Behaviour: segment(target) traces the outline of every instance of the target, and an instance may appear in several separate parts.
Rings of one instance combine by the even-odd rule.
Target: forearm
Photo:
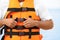
[[[51,20],[47,20],[45,21],[36,21],[36,25],[35,23],[36,26],[41,28],[42,29],[49,30],[47,29],[52,29],[53,25],[53,21]]]
[[[3,25],[3,22],[4,21],[0,20],[0,29]]]

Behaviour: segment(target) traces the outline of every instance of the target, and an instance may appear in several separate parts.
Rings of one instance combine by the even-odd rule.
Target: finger
[[[17,22],[15,21],[11,22],[17,24]]]
[[[30,23],[29,20],[27,20],[22,23],[26,24],[29,24]]]
[[[13,24],[11,24],[10,27],[11,28],[15,27],[15,25]]]
[[[29,24],[25,25],[26,29],[27,28],[33,27]]]
[[[25,18],[26,20],[24,21],[31,20],[31,18]]]
[[[25,23],[29,20],[26,20],[22,23]]]
[[[10,24],[15,25],[18,23],[15,22]]]
[[[16,26],[16,23],[11,23],[10,26],[12,28]]]
[[[31,24],[29,23],[24,23],[24,25]]]
[[[32,21],[28,19],[23,22],[24,23],[30,22]]]
[[[27,19],[29,18],[24,18]]]
[[[23,24],[26,25],[30,26],[31,24],[31,22],[27,22]]]
[[[16,23],[18,22],[14,21],[15,24],[18,24]]]

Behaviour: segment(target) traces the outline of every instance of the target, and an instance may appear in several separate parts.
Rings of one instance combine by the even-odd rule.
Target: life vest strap
[[[20,8],[8,8],[7,12],[8,11],[17,12],[28,11],[35,11],[35,9],[34,8],[30,8],[24,7],[26,8],[22,7]]]
[[[41,33],[37,32],[13,32],[10,34],[10,32],[5,32],[6,35],[10,35],[11,37],[11,35],[14,36],[12,35],[24,36],[28,35],[29,36],[29,40],[30,39],[32,35],[39,35]]]
[[[12,28],[13,29],[21,30],[24,29],[30,29],[30,28],[26,28],[23,26],[14,26],[16,27]],[[34,26],[33,28],[32,26],[31,29],[40,29],[38,27]],[[6,26],[5,25],[6,29],[10,29],[10,28]]]
[[[12,29],[10,29],[10,38],[12,38]]]
[[[39,35],[39,32],[30,32],[32,33],[26,32],[12,32],[12,35],[16,35],[23,36],[31,34],[32,35]],[[5,32],[6,35],[10,35],[10,32]]]

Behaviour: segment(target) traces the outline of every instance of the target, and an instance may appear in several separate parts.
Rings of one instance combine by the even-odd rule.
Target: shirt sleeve
[[[1,13],[2,9],[1,11],[1,5],[0,8],[0,20],[1,18]],[[1,0],[0,1],[0,6],[1,4]]]
[[[1,10],[0,8],[0,21],[2,19]],[[4,26],[0,28],[0,30],[4,27]]]
[[[44,4],[43,1],[38,1],[38,3],[37,7],[38,5],[37,9],[37,13],[38,15],[41,19],[41,20],[45,21],[43,20],[47,20],[52,19],[52,18],[47,8]]]
[[[8,8],[9,0],[5,0],[4,2],[4,0],[0,0],[0,6],[1,4],[0,9],[0,20],[4,18],[5,15]],[[0,30],[4,27],[4,26],[0,28]],[[3,4],[3,5],[2,6],[2,4]]]
[[[0,20],[2,19],[2,6],[0,6]],[[1,0],[0,1],[0,5],[1,5]],[[0,28],[0,29],[1,30],[3,27]]]
[[[1,8],[0,10],[0,20],[1,18]]]

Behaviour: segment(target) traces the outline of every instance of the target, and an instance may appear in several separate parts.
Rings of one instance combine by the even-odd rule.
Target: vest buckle
[[[28,8],[27,7],[23,8],[25,7],[21,7],[21,11],[29,11],[27,10]]]
[[[23,32],[19,32],[19,36],[24,36],[25,33]]]

